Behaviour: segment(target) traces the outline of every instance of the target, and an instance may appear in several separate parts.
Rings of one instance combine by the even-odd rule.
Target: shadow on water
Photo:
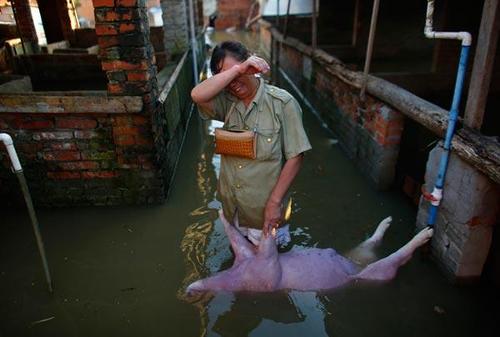
[[[394,281],[381,285],[354,284],[331,292],[280,292],[272,294],[240,294],[222,293],[189,299],[183,294],[186,284],[230,266],[233,258],[216,211],[220,206],[215,196],[220,157],[213,155],[212,125],[194,117],[190,126],[169,200],[165,205],[144,207],[78,208],[38,211],[56,290],[52,296],[47,293],[35,243],[27,214],[7,210],[2,212],[0,231],[0,336],[9,336],[319,336],[471,336],[490,335],[498,317],[498,307],[493,308],[489,289],[452,286],[442,275],[433,263],[416,255],[399,273]],[[394,219],[378,254],[385,257],[410,239],[414,232],[415,210],[396,192],[378,192],[372,189],[310,112],[304,110],[304,124],[313,146],[293,187],[294,208],[291,220],[292,240],[288,247],[333,247],[342,253],[355,246],[369,235],[381,219],[389,215]]]

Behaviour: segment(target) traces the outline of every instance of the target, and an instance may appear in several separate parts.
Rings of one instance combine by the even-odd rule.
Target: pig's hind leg
[[[384,235],[386,231],[389,227],[392,221],[392,217],[389,216],[380,222],[373,234],[366,240],[350,251],[344,255],[354,262],[362,266],[365,266],[377,259],[374,249],[380,244]]]
[[[433,234],[433,229],[429,228],[425,228],[417,234],[406,244],[394,253],[385,258],[370,264],[355,277],[359,279],[385,281],[393,279],[397,272],[398,268],[408,262],[412,256],[413,252],[418,248],[430,240]]]

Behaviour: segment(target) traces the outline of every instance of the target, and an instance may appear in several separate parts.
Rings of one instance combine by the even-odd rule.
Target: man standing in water
[[[241,232],[255,245],[259,243],[262,233],[266,235],[271,228],[278,228],[284,219],[284,208],[288,203],[287,192],[302,165],[303,153],[312,148],[302,125],[302,111],[297,101],[285,90],[267,84],[255,74],[268,72],[270,68],[266,61],[256,56],[251,56],[245,46],[235,41],[226,41],[215,47],[212,56],[210,65],[213,76],[196,86],[191,93],[193,101],[197,104],[202,117],[226,122],[224,128],[230,130],[249,130],[256,129],[256,159],[250,159],[226,155],[222,155],[220,174],[218,185],[218,196],[221,201],[225,218],[236,224]],[[282,229],[278,229],[278,243],[286,243],[289,239],[289,234]]]

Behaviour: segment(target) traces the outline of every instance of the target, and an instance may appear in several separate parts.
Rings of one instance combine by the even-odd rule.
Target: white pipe
[[[426,21],[424,32],[426,37],[432,39],[454,39],[461,40],[463,46],[470,46],[472,41],[471,33],[465,32],[437,32],[433,31],[434,0],[428,0],[427,8]]]
[[[197,85],[199,81],[198,63],[197,56],[198,51],[196,38],[196,34],[194,20],[195,20],[194,15],[194,13],[193,0],[189,0],[189,11],[190,21],[191,41],[191,45],[193,56],[193,61],[194,81],[194,85]]]
[[[4,144],[8,152],[12,165],[12,166],[16,172],[18,172],[22,171],[22,168],[13,143],[11,136],[5,133],[0,133],[0,139]]]

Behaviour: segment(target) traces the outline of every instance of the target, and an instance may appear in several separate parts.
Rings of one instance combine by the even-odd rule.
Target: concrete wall
[[[500,206],[500,187],[452,153],[450,159],[443,194],[443,198],[438,213],[434,236],[431,245],[433,255],[438,262],[449,276],[458,281],[466,281],[479,278],[482,272],[489,253],[492,239],[493,226],[498,223],[498,217]],[[438,144],[430,153],[425,177],[427,191],[432,191],[438,172],[440,159],[443,152],[442,144]],[[417,228],[426,227],[430,204],[421,197],[417,219]]]

